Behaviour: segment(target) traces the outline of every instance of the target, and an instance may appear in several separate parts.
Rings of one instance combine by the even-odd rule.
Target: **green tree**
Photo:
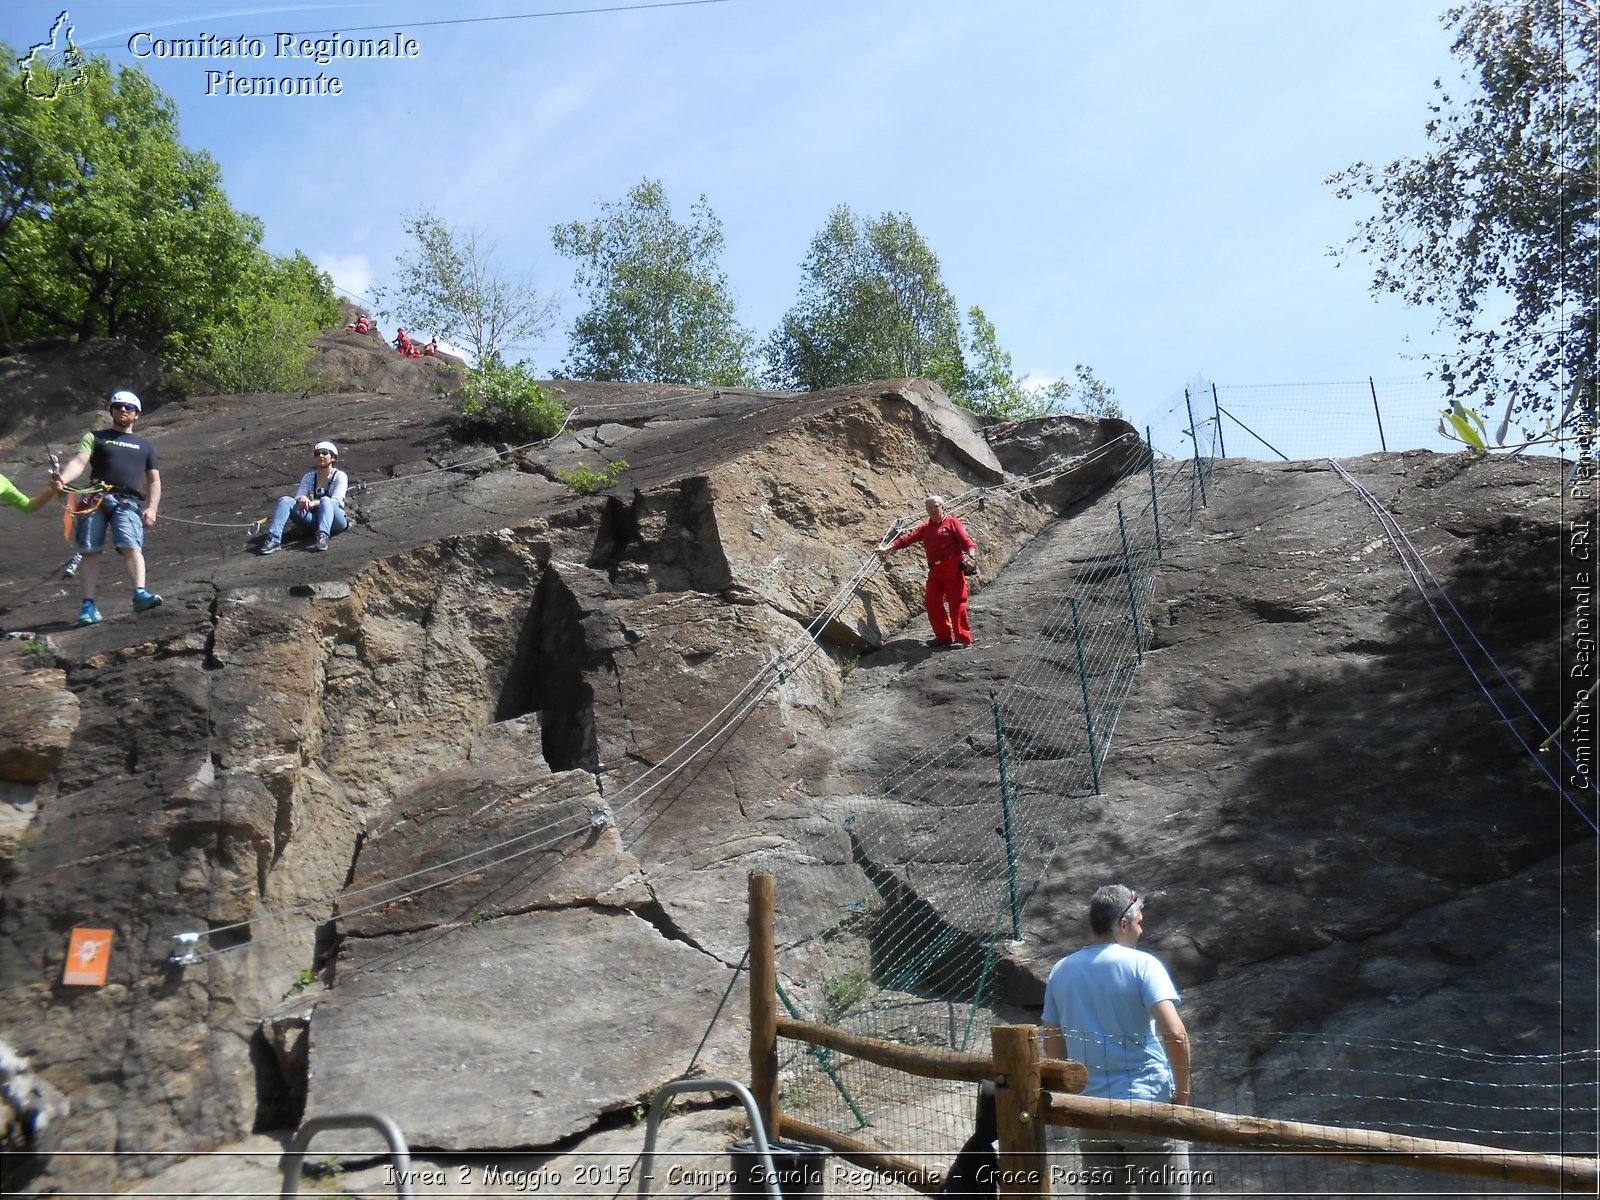
[[[85,61],[73,46],[57,65],[34,54],[19,71],[10,47],[0,45],[0,318],[9,337],[22,345],[44,337],[121,338],[163,357],[196,380],[224,374],[240,390],[265,390],[273,381],[242,369],[246,362],[266,363],[272,356],[264,344],[245,354],[241,343],[265,332],[243,327],[255,319],[295,332],[291,356],[310,354],[304,331],[335,320],[331,285],[302,258],[278,261],[260,249],[261,224],[231,207],[221,187],[219,169],[207,154],[187,150],[178,140],[175,108],[136,67],[113,71],[103,55]]]
[[[189,375],[220,392],[297,391],[317,385],[310,371],[315,335],[338,322],[340,309],[329,278],[301,253],[286,259],[260,254],[252,276],[229,301],[227,310],[200,328],[192,353],[180,352],[179,357],[190,361]]]
[[[724,244],[722,226],[703,194],[691,208],[688,224],[676,220],[660,181],[645,180],[634,186],[621,201],[605,203],[595,221],[573,221],[553,228],[554,248],[576,261],[575,286],[584,294],[587,307],[573,326],[567,369],[575,377],[619,381],[745,386],[752,382],[749,361],[754,338],[737,321],[730,286],[718,265]]]
[[[1381,169],[1361,161],[1329,178],[1342,199],[1369,194],[1379,206],[1338,253],[1360,253],[1375,261],[1373,292],[1397,294],[1409,304],[1435,309],[1441,328],[1454,333],[1458,350],[1442,357],[1441,373],[1452,397],[1478,395],[1485,408],[1503,399],[1508,423],[1513,410],[1550,413],[1577,395],[1593,411],[1600,311],[1600,229],[1597,225],[1600,167],[1600,118],[1595,101],[1600,84],[1600,26],[1592,0],[1477,0],[1449,11],[1442,20],[1456,35],[1451,49],[1463,65],[1465,93],[1452,96],[1440,81],[1425,129],[1430,148],[1422,157],[1396,160]]]
[[[480,365],[505,358],[506,351],[537,339],[548,329],[557,311],[554,299],[541,295],[528,275],[509,276],[496,267],[496,248],[478,231],[452,228],[430,210],[423,210],[405,220],[408,251],[397,257],[394,284],[378,291],[377,298],[384,314],[417,331],[424,331],[470,351]]]
[[[82,83],[47,100],[31,94],[9,48],[0,46],[0,116],[7,134],[0,142],[0,262],[9,327],[19,340],[56,335],[118,337],[158,351],[177,334],[196,329],[250,272],[261,233],[259,222],[232,210],[220,186],[218,167],[206,154],[186,150],[177,139],[175,108],[138,69],[125,68],[113,74],[105,57],[96,55],[83,70]]]
[[[1115,388],[1102,382],[1088,365],[1076,364],[1073,377],[1063,377],[1033,391],[1040,413],[1079,413],[1102,419],[1124,419],[1125,415],[1115,397]]]
[[[1000,347],[994,325],[978,306],[968,309],[968,336],[964,375],[953,392],[947,384],[946,389],[958,402],[975,411],[1011,420],[1024,419],[1041,415],[1049,410],[1048,400],[1039,391],[1028,388],[1014,369],[1011,355]]]
[[[954,393],[964,394],[966,375],[958,309],[942,279],[937,259],[906,214],[887,213],[875,220],[859,221],[847,206],[840,205],[813,240],[804,263],[800,295],[766,345],[768,376],[777,387],[812,390],[883,378],[930,376]]]

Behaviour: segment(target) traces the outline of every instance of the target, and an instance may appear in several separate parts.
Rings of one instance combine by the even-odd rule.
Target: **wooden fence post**
[[[751,873],[748,884],[751,1088],[769,1139],[778,1139],[780,1116],[778,1082],[777,1034],[777,987],[774,920],[775,902],[775,880],[772,875]]]
[[[1041,1099],[1040,1040],[1036,1026],[994,1026],[991,1033],[996,1085],[996,1105],[1000,1174],[999,1195],[1020,1200],[1042,1200],[1050,1195],[1047,1131]]]

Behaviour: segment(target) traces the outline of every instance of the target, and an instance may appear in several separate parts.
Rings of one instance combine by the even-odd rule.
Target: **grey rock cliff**
[[[392,1106],[418,1147],[455,1150],[572,1145],[689,1065],[743,1077],[742,986],[700,1047],[745,948],[744,877],[784,852],[803,859],[858,810],[891,861],[896,832],[930,815],[875,802],[874,780],[974,718],[1037,640],[1041,612],[1082,566],[1082,535],[1133,444],[1128,426],[1070,418],[1015,426],[975,420],[921,380],[811,395],[563,382],[582,414],[550,445],[511,453],[452,443],[433,363],[394,359],[338,368],[384,387],[312,396],[172,401],[140,428],[161,450],[167,495],[149,553],[163,608],[134,619],[114,563],[104,573],[102,627],[73,629],[54,517],[0,520],[0,624],[49,635],[51,660],[0,690],[0,762],[21,761],[8,786],[29,789],[0,914],[4,1034],[73,1105],[59,1148],[120,1153],[56,1160],[44,1185],[95,1191],[162,1167],[157,1151],[214,1147],[306,1112]],[[1163,563],[1149,651],[1098,796],[1072,825],[1003,970],[1011,1004],[1036,1002],[1045,969],[1077,939],[1082,894],[1106,876],[1156,891],[1151,943],[1173,963],[1199,1028],[1411,1030],[1519,1045],[1518,1011],[1579,1028],[1593,1008],[1551,1008],[1550,973],[1592,978],[1592,920],[1566,906],[1567,961],[1550,961],[1555,937],[1503,937],[1505,906],[1542,912],[1560,888],[1593,890],[1573,827],[1460,682],[1364,510],[1323,465],[1226,463],[1211,507]],[[1557,482],[1544,464],[1383,455],[1352,467],[1394,506],[1548,715],[1563,611],[1548,566],[1559,524]],[[983,547],[975,652],[941,657],[922,650],[921,572],[908,555],[871,574],[839,609],[826,607],[898,516],[917,514],[927,491],[957,494],[1040,472],[1039,486],[997,490],[966,522]],[[326,435],[358,482],[354,526],[324,555],[246,556],[242,532],[307,466],[309,444]],[[871,886],[857,861],[828,851],[784,879],[781,904],[813,934]],[[68,928],[103,922],[117,931],[108,986],[90,992],[57,984]],[[905,900],[941,920],[960,884],[952,871],[901,872]],[[616,486],[582,499],[555,482],[556,471],[621,459],[631,464]],[[708,753],[687,760],[677,750],[731,703],[737,718]],[[174,932],[209,929],[198,966],[166,967]],[[68,740],[15,737],[25,712]],[[816,624],[824,651],[785,660]],[[70,416],[47,430],[56,443],[82,432]]]

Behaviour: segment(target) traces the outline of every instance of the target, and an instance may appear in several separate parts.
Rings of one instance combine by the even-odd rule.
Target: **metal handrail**
[[[649,1200],[649,1188],[654,1172],[653,1154],[663,1101],[669,1096],[688,1091],[726,1092],[734,1094],[744,1105],[757,1153],[765,1170],[767,1187],[771,1200],[783,1200],[763,1121],[753,1095],[744,1085],[736,1081],[719,1079],[690,1079],[670,1081],[659,1088],[651,1102],[648,1113],[638,1192],[639,1200]]]
[[[396,1195],[403,1200],[413,1200],[410,1185],[411,1167],[408,1147],[403,1134],[396,1122],[386,1115],[377,1113],[351,1113],[315,1117],[303,1122],[292,1140],[285,1157],[283,1187],[280,1200],[291,1200],[298,1195],[303,1162],[309,1143],[316,1134],[331,1129],[373,1128],[382,1133],[388,1143],[393,1164]]]

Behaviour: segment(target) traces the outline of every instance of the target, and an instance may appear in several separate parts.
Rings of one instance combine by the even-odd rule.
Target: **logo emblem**
[[[69,14],[63,9],[52,26],[48,39],[32,46],[17,62],[25,94],[38,100],[53,101],[80,88],[86,79],[87,60],[72,39],[74,27],[68,24]]]

